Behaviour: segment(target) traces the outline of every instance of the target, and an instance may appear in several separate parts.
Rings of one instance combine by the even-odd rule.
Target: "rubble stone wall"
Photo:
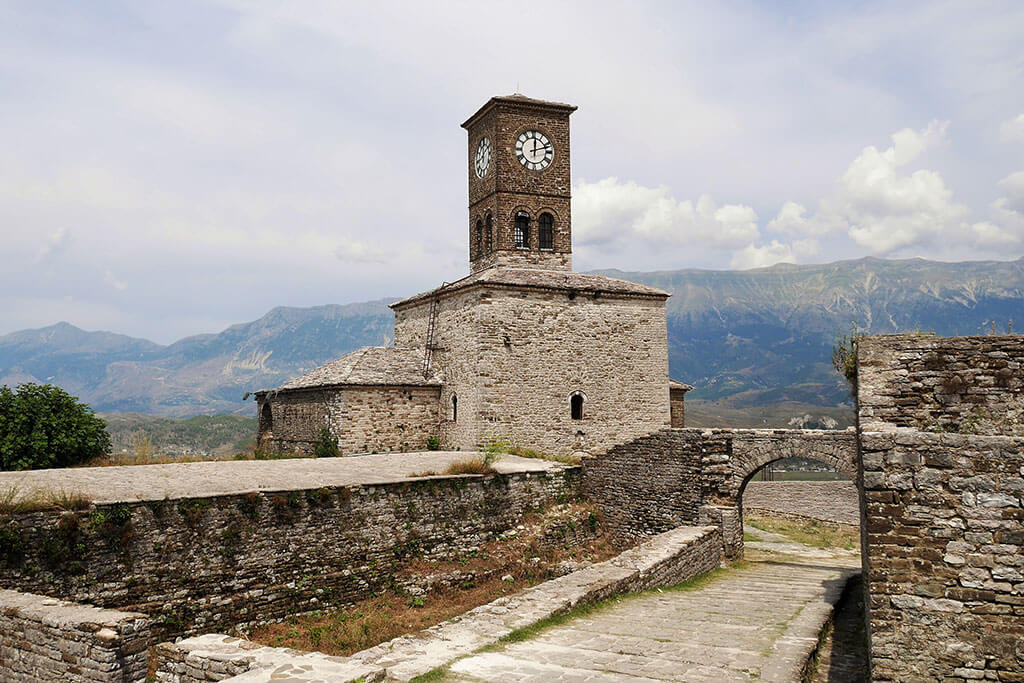
[[[583,461],[583,491],[587,498],[600,508],[605,526],[619,537],[633,540],[660,533],[685,525],[697,523],[701,504],[701,455],[704,444],[699,430],[663,430],[615,447],[602,454],[586,456]]]
[[[272,415],[272,426],[268,431],[261,427],[260,448],[278,453],[298,452],[312,455],[323,426],[328,426],[337,439],[341,454],[404,452],[422,450],[430,436],[438,436],[440,388],[436,387],[402,386],[347,386],[343,388],[330,388],[282,392],[264,397],[259,405],[260,414],[268,404]]]
[[[261,417],[260,423],[259,446],[263,450],[280,453],[291,452],[311,453],[323,427],[327,426],[340,419],[343,409],[342,393],[338,390],[325,389],[317,390],[286,392],[270,395],[258,402],[258,413]],[[262,417],[266,412],[265,406],[269,406],[271,418],[268,424]]]
[[[432,477],[381,484],[102,505],[78,512],[43,511],[14,515],[0,525],[0,586],[108,607],[151,614],[155,639],[277,619],[334,604],[348,604],[386,587],[395,570],[411,558],[457,559],[519,523],[525,513],[578,495],[579,468],[563,467],[553,471],[457,477]]]
[[[860,508],[859,491],[855,481],[750,481],[743,494],[744,511],[761,510],[796,518],[809,518],[833,523],[857,526],[860,522]]]
[[[925,433],[904,429],[895,432],[863,434],[861,440],[868,554],[865,571],[870,601],[871,658],[875,681],[937,680],[1024,680],[1024,438]]]
[[[1024,359],[1024,339],[1017,337],[936,338],[929,336],[901,335],[862,339],[858,351],[858,391],[861,464],[866,523],[863,527],[873,681],[913,681],[1024,680],[1024,438],[1021,434],[1020,360]]]
[[[868,336],[858,342],[858,404],[860,428],[865,431],[881,431],[894,427],[904,427],[930,431],[944,431],[993,435],[1024,435],[1024,335],[944,338],[927,335],[903,335]]]
[[[149,641],[149,620],[145,615],[104,609],[61,601],[43,596],[0,589],[0,678],[9,683],[47,681],[110,683],[140,683],[147,678],[147,648]]]

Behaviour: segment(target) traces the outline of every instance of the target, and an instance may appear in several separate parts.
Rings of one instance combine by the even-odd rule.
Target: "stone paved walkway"
[[[411,473],[429,471],[441,472],[452,462],[476,456],[473,452],[436,451],[415,453],[356,456],[318,459],[304,458],[258,461],[220,461],[147,465],[38,470],[22,472],[0,472],[0,493],[12,487],[21,495],[28,495],[35,491],[63,491],[82,494],[99,503],[209,496],[264,491],[298,490],[328,486],[347,486],[384,483],[407,479]],[[494,466],[500,472],[546,471],[565,467],[557,463],[505,455]]]
[[[699,590],[657,592],[624,599],[614,605],[543,632],[533,639],[459,660],[451,666],[448,680],[537,682],[566,681],[796,681],[829,613],[860,562],[855,552],[809,549],[759,531],[765,542],[748,544],[749,564],[727,571]]]

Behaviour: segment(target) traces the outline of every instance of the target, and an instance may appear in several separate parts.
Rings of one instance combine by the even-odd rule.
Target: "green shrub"
[[[56,386],[29,383],[18,386],[15,392],[6,386],[0,387],[0,470],[10,471],[45,468],[65,467],[81,464],[104,455],[111,449],[111,442],[104,420],[95,416],[91,408]]]
[[[427,450],[432,451],[436,451],[440,449],[440,440],[438,436],[429,436],[426,441],[426,446]]]
[[[843,334],[841,330],[837,330],[837,338],[832,350],[832,359],[833,367],[849,382],[851,395],[856,395],[857,379],[857,366],[856,353],[858,340],[865,336],[865,332],[859,330],[857,326],[853,326],[849,335]]]
[[[314,449],[314,454],[316,458],[333,457],[338,457],[340,453],[338,446],[328,427],[325,426],[321,429],[319,437]]]

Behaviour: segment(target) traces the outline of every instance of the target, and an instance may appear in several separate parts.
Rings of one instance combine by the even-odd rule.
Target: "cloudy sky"
[[[106,329],[166,342],[258,317],[275,305],[309,306],[408,295],[467,273],[465,133],[458,125],[492,95],[516,92],[579,105],[572,119],[576,269],[752,268],[782,262],[813,263],[866,256],[1012,260],[1024,252],[1024,2],[805,3],[703,2],[339,2],[335,0],[89,0],[0,0],[0,334],[64,320],[87,329]]]

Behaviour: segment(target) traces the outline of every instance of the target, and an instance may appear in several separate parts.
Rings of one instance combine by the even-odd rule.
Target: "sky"
[[[528,2],[338,2],[334,0],[0,1],[0,334],[66,321],[85,329],[114,331],[165,343],[259,317],[275,306],[308,306],[406,296],[468,273],[466,133],[459,125],[492,96],[513,93],[571,103],[574,259],[576,270],[747,269],[781,262],[818,263],[865,257],[1012,261],[1024,255],[1024,2]]]

